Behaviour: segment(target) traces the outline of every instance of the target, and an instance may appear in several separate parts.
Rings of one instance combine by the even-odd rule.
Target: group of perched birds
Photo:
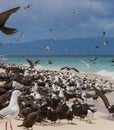
[[[96,110],[93,104],[88,104],[87,101],[90,98],[94,100],[98,100],[98,95],[94,88],[94,87],[98,89],[103,93],[111,92],[112,83],[108,82],[108,81],[101,85],[97,83],[97,79],[94,80],[88,79],[88,77],[81,78],[76,75],[75,74],[63,71],[41,70],[37,70],[33,68],[30,68],[26,66],[17,65],[13,64],[9,64],[3,63],[4,64],[0,64],[0,67],[4,69],[6,73],[0,73],[0,82],[4,82],[0,87],[0,120],[8,119],[6,122],[6,127],[7,125],[7,121],[9,120],[11,128],[12,128],[11,121],[12,118],[17,117],[18,113],[18,117],[23,119],[23,123],[17,126],[22,126],[26,128],[31,128],[36,123],[40,123],[45,122],[49,123],[50,120],[52,122],[50,123],[55,123],[59,120],[59,123],[64,119],[68,120],[68,123],[72,122],[75,116],[81,119],[85,120],[90,123],[92,122],[94,112],[96,112]],[[13,93],[16,93],[16,96],[13,96],[13,103],[12,103],[12,98],[10,99],[11,95],[13,95]],[[14,104],[12,108],[11,105],[9,104]],[[18,104],[17,101],[17,97],[19,97],[18,100]],[[25,72],[28,71],[28,73]]]

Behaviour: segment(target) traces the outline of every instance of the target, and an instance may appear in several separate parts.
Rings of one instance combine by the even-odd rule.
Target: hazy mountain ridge
[[[58,39],[54,42],[53,43],[52,39],[39,40],[31,41],[24,43],[20,41],[21,42],[15,43],[1,43],[0,46],[0,55],[114,55],[114,47],[113,49],[112,44],[114,44],[114,38],[102,37],[97,37],[95,38],[84,38],[66,39]],[[108,45],[105,46],[103,43],[105,42],[103,41],[108,41]],[[50,49],[47,51],[45,48],[47,45]]]

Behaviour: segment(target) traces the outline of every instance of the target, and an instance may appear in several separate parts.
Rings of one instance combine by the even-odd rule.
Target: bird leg
[[[5,130],[7,130],[7,121],[5,124]]]
[[[10,126],[11,130],[13,130],[13,128],[10,120]]]

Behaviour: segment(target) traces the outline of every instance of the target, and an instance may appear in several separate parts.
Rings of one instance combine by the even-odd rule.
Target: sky
[[[88,37],[98,37],[102,36],[102,32],[105,31],[107,37],[113,37],[114,35],[114,10],[113,6],[114,4],[114,0],[10,0],[9,2],[6,0],[2,0],[0,3],[0,11],[1,13],[7,10],[15,7],[20,6],[20,8],[17,12],[12,14],[7,21],[5,25],[6,27],[10,27],[18,29],[18,30],[19,31],[12,35],[7,36],[0,31],[0,41],[3,42],[16,42],[22,32],[24,33],[24,37],[21,40],[21,42],[34,41],[32,40],[43,39],[53,38],[60,39],[67,39],[71,38]],[[30,4],[31,4],[30,8],[28,10],[24,8]]]

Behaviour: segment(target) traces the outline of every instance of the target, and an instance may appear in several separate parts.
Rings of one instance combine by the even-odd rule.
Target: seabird
[[[97,57],[95,57],[95,58],[90,60],[91,62],[89,63],[96,63],[97,59]]]
[[[13,8],[4,12],[0,13],[0,32],[1,30],[4,34],[9,35],[13,35],[11,34],[16,33],[17,29],[13,28],[5,27],[5,24],[11,14],[16,12],[20,7],[15,7],[17,8]]]
[[[20,111],[18,103],[18,98],[22,93],[18,90],[14,90],[12,93],[10,101],[8,106],[4,108],[1,110],[0,111],[0,122],[5,122],[5,130],[7,130],[7,124],[9,121],[10,125],[11,130],[13,130],[11,122],[11,120],[17,117],[19,113],[19,109]]]
[[[34,67],[37,63],[38,65],[40,61],[38,60],[34,62],[28,59],[26,59],[30,66],[30,68],[34,68]]]
[[[55,43],[57,39],[56,38],[55,36],[52,40],[53,43]]]
[[[102,33],[103,37],[106,33],[104,30]]]
[[[90,66],[91,65],[83,60],[80,61],[85,64],[89,69]]]
[[[96,45],[96,48],[99,48],[99,45]]]
[[[48,30],[51,32],[53,32],[53,30],[51,29]]]
[[[104,41],[104,45],[106,46],[110,43],[108,41]]]
[[[73,14],[79,15],[79,11],[74,11]]]
[[[28,4],[30,5],[25,6],[24,10],[25,8],[28,12],[28,8],[29,10],[30,8],[32,5],[32,4]]]
[[[51,60],[50,61],[49,59],[48,64],[53,64]]]
[[[18,42],[23,39],[24,35],[24,33],[22,32],[17,40],[17,42]]]
[[[49,48],[51,47],[47,46],[45,48],[47,51],[51,49]]]

